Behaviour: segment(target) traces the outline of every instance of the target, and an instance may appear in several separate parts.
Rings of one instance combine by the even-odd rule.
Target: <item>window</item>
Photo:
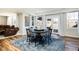
[[[42,17],[38,17],[37,20],[37,26],[40,26],[41,28],[42,24]]]
[[[60,18],[56,17],[54,18],[53,19],[53,32],[57,32],[56,33],[58,32],[59,24],[59,19]]]
[[[74,12],[70,13],[67,13],[67,28],[77,28],[78,24],[77,26],[78,16],[78,12]]]
[[[51,19],[47,19],[47,27],[51,27]]]
[[[53,27],[54,29],[58,29],[58,18],[54,18],[53,21]]]
[[[41,29],[43,25],[42,17],[37,17],[36,26],[37,24],[37,29]]]

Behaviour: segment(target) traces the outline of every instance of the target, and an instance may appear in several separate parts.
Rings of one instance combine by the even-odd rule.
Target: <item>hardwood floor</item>
[[[65,43],[65,51],[78,51],[79,45],[79,38],[76,38],[64,37]]]
[[[12,45],[11,46],[10,40],[13,40],[13,38],[19,38],[23,36],[10,36],[10,37],[3,40],[0,40],[0,51],[22,51],[16,47]],[[65,51],[78,51],[79,45],[79,38],[73,38],[67,37],[63,37],[64,39],[65,47]]]
[[[6,38],[0,39],[0,51],[19,51],[21,50],[11,44],[10,40],[13,40],[15,38],[20,38],[22,36],[18,35],[13,35],[15,36],[4,37]]]

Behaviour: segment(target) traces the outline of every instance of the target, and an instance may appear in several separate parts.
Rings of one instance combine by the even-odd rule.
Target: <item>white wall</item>
[[[63,12],[62,14],[59,14],[60,18],[59,22],[60,20],[59,29],[60,33],[59,34],[63,36],[65,35],[65,31],[66,27],[65,29],[66,25],[66,16]]]
[[[7,23],[7,16],[0,16],[0,25],[6,25]]]

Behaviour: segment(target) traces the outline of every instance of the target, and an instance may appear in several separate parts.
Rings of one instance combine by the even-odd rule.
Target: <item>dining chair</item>
[[[27,43],[28,41],[30,45],[30,40],[32,39],[32,35],[31,37],[32,33],[30,30],[31,29],[26,29],[27,35]]]
[[[35,39],[36,37],[36,33],[35,33],[31,30],[30,29],[26,29],[27,35],[27,43],[28,41],[30,46],[30,43],[35,43],[35,47],[36,46],[36,42],[37,43]]]
[[[45,35],[45,42],[49,45],[52,41],[51,37],[52,31],[50,30],[48,30]]]

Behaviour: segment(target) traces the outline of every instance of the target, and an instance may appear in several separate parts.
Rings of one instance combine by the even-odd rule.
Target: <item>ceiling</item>
[[[5,12],[18,13],[25,13],[31,15],[42,15],[49,14],[53,14],[61,12],[74,11],[79,10],[78,8],[0,8],[0,13]]]

